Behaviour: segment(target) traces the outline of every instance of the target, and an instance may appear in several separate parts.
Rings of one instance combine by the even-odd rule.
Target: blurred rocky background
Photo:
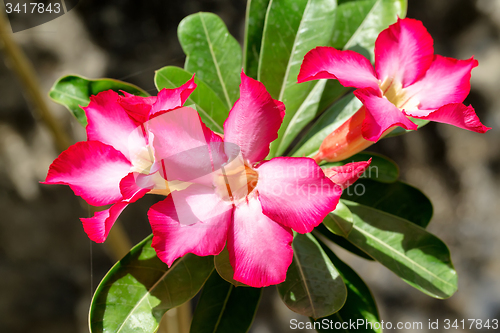
[[[472,104],[483,122],[494,129],[483,136],[450,126],[432,123],[415,133],[382,141],[373,148],[391,157],[400,164],[403,179],[423,190],[433,201],[435,213],[429,229],[449,245],[459,277],[459,291],[449,300],[436,300],[424,295],[406,284],[381,265],[367,262],[339,249],[338,254],[352,265],[371,287],[384,321],[419,321],[427,323],[429,319],[500,319],[500,156],[500,0],[410,0],[408,16],[422,20],[434,38],[436,53],[457,58],[476,57],[481,65],[473,71],[471,94],[465,104]],[[0,54],[0,204],[0,331],[12,333],[25,332],[87,332],[87,314],[91,293],[114,261],[104,245],[90,243],[77,218],[88,216],[90,212],[66,186],[46,186],[39,184],[45,177],[49,165],[58,153],[49,132],[34,113],[18,79],[9,68],[4,56]],[[153,83],[154,70],[166,65],[183,65],[184,56],[177,40],[176,28],[183,16],[200,11],[211,11],[222,17],[233,35],[242,40],[246,0],[150,0],[146,1],[116,0],[108,1],[82,0],[74,10],[48,23],[13,35],[33,63],[45,94],[60,75],[75,73],[91,78],[110,77],[135,83],[153,94],[156,90]],[[257,333],[299,332],[289,328],[289,319],[297,317],[278,300],[274,288],[267,288],[252,330]],[[155,200],[152,196],[142,200],[143,204],[129,206],[120,220],[134,244],[150,233],[146,217],[147,206]],[[56,118],[71,135],[74,142],[86,139],[84,131],[66,109],[47,100]]]

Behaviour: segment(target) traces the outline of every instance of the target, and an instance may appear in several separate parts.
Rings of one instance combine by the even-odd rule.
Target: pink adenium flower
[[[434,54],[433,39],[420,21],[407,18],[399,20],[379,34],[375,46],[375,70],[365,57],[353,51],[341,51],[331,47],[317,47],[306,54],[298,78],[298,82],[322,79],[336,79],[344,86],[359,88],[353,92],[363,104],[362,108],[342,126],[325,139],[315,159],[335,161],[344,159],[364,149],[398,126],[414,131],[418,127],[407,116],[449,124],[479,133],[483,133],[490,129],[481,123],[472,107],[461,104],[469,93],[471,70],[479,64],[475,59],[459,60]]]
[[[283,282],[293,257],[291,244],[293,239],[292,229],[299,233],[308,233],[322,221],[326,215],[335,209],[343,188],[334,184],[311,158],[279,157],[264,161],[269,152],[270,143],[277,138],[277,133],[285,113],[284,104],[272,98],[263,85],[241,73],[240,99],[234,105],[224,125],[224,138],[209,130],[202,122],[194,110],[174,110],[149,122],[149,129],[153,133],[156,159],[162,161],[163,175],[168,181],[181,180],[188,184],[184,190],[171,193],[166,199],[152,206],[148,214],[154,235],[152,243],[159,258],[170,266],[178,258],[190,253],[202,256],[219,254],[227,244],[231,265],[234,270],[234,279],[254,287],[261,287]],[[344,180],[350,177],[339,177]]]
[[[154,150],[151,144],[153,137],[143,125],[146,121],[165,112],[182,106],[190,94],[196,87],[193,78],[177,89],[163,89],[155,96],[143,98],[128,94],[122,96],[111,90],[102,92],[92,97],[88,106],[83,108],[88,118],[87,141],[77,143],[66,150],[53,162],[49,169],[45,184],[60,184],[69,185],[76,195],[80,196],[89,204],[94,206],[113,205],[108,209],[97,212],[90,218],[81,218],[84,229],[90,239],[96,242],[104,242],[118,215],[130,204],[149,192],[160,191],[155,189],[155,180],[153,175],[155,171]],[[139,186],[136,182],[142,178],[142,183],[147,185]]]

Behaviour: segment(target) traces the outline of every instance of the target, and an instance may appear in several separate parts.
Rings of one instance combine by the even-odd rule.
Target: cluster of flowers
[[[276,157],[266,161],[270,143],[276,139],[285,113],[285,104],[272,98],[262,83],[241,74],[240,97],[231,110],[224,124],[224,134],[215,133],[206,126],[193,108],[183,106],[189,96],[197,88],[193,78],[179,88],[161,90],[157,96],[143,97],[106,91],[92,97],[89,105],[84,109],[88,119],[87,141],[77,143],[61,154],[50,167],[45,184],[68,184],[74,192],[92,206],[112,205],[109,209],[97,212],[93,217],[81,219],[85,231],[94,242],[103,242],[120,213],[129,205],[148,193],[167,196],[164,200],[152,206],[148,214],[154,237],[152,245],[160,259],[169,265],[187,253],[203,256],[218,254],[227,246],[235,280],[254,287],[261,287],[283,282],[293,257],[292,249],[293,231],[300,233],[309,233],[337,206],[343,188],[352,184],[363,172],[371,161],[352,163],[339,167],[322,170],[316,162],[322,160],[338,160],[355,154],[397,126],[407,129],[417,129],[408,116],[447,123],[478,132],[488,130],[479,121],[473,109],[461,104],[470,91],[470,72],[478,63],[473,59],[462,61],[433,55],[432,39],[419,21],[404,18],[380,33],[376,43],[376,71],[365,57],[351,51],[341,51],[328,47],[315,48],[306,55],[298,78],[299,82],[325,78],[338,79],[343,85],[358,87],[354,94],[365,104],[349,121],[325,139],[316,158]]]

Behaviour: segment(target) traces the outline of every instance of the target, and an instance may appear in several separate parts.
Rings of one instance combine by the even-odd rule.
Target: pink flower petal
[[[286,272],[293,259],[293,251],[291,246],[293,235],[290,229],[275,222],[263,214],[260,202],[257,198],[252,198],[237,206],[234,212],[233,222],[229,228],[227,245],[230,257],[230,263],[234,270],[234,279],[250,286],[258,288],[281,283],[286,279]]]
[[[95,213],[93,217],[89,218],[80,218],[84,229],[88,236],[91,240],[97,243],[101,243],[105,241],[110,231],[116,220],[121,213],[128,205],[128,203],[119,201],[121,202],[115,204],[108,209],[101,211]]]
[[[426,116],[417,116],[410,114],[409,115],[416,118],[424,119],[456,126],[460,128],[480,133],[484,133],[492,128],[490,128],[483,125],[476,114],[472,106],[466,106],[460,103],[456,103],[452,104],[448,104],[435,111],[431,112]]]
[[[266,89],[263,84],[247,76],[242,71],[241,76],[240,97],[236,102],[230,112],[224,124],[224,141],[235,144],[240,147],[243,157],[250,162],[257,162],[262,160],[268,155],[270,143],[276,139],[278,135],[278,130],[281,125],[285,112],[285,107],[283,103],[273,99]],[[227,155],[232,155],[227,150]]]
[[[385,131],[394,126],[400,126],[406,129],[415,130],[417,129],[417,125],[412,122],[395,106],[385,98],[379,97],[378,92],[369,88],[364,89],[357,89],[354,93],[358,99],[360,99],[366,108],[366,116],[362,126],[362,134],[365,139],[374,142],[378,141]]]
[[[134,119],[137,123],[141,124],[145,122],[149,119],[149,116],[152,106],[157,100],[157,96],[153,96],[145,97],[137,96],[121,91],[125,96],[119,96],[118,102],[127,112],[130,117]]]
[[[97,141],[88,141],[86,142],[79,142],[72,146],[62,153],[52,164],[49,169],[45,184],[62,184],[69,185],[76,195],[80,196],[89,204],[95,206],[100,206],[114,203],[122,198],[119,185],[122,178],[126,176],[129,172],[132,164],[127,160],[123,154],[112,147]]]
[[[324,173],[314,160],[307,158],[277,157],[261,165],[257,169],[259,177],[256,188],[259,194],[263,213],[271,219],[300,233],[306,233],[310,232],[323,221],[326,215],[334,210],[339,200],[342,190],[326,177]]]
[[[173,89],[162,89],[158,94],[156,102],[152,107],[151,112],[149,118],[152,118],[158,115],[163,111],[171,110],[182,106],[197,86],[194,80],[194,74],[191,79],[181,86],[177,88]]]
[[[148,213],[154,236],[152,244],[159,258],[170,266],[178,258],[189,252],[200,256],[215,255],[219,254],[223,249],[226,241],[228,228],[231,221],[233,209],[232,204],[221,200],[211,188],[200,185],[192,185],[185,190],[178,192],[174,192],[164,200],[152,206]]]
[[[133,166],[133,171],[142,173],[147,174],[151,172],[158,171],[156,170],[152,170],[154,167],[155,158],[154,157],[154,148],[151,144],[154,140],[154,134],[150,132],[146,131],[144,124],[142,124],[129,134],[128,138],[127,147],[129,154],[129,159]]]
[[[378,90],[378,80],[370,61],[363,56],[353,51],[341,51],[331,47],[316,47],[305,55],[298,77],[298,82],[301,83],[306,81],[322,79],[337,79],[343,86],[361,88],[371,87]]]
[[[171,110],[182,106],[196,87],[193,76],[191,79],[183,85],[177,88],[171,89],[162,89],[157,96],[141,97],[122,91],[124,95],[119,97],[119,104],[128,112],[129,116],[141,124],[157,115],[161,111]]]
[[[329,168],[323,170],[326,176],[332,181],[343,189],[349,187],[361,177],[370,164],[372,159],[371,158],[367,161],[349,163],[342,166],[338,166]]]
[[[191,181],[195,179],[209,174],[220,167],[227,159],[223,151],[222,139],[208,128],[201,120],[196,110],[188,107],[183,107],[162,114],[148,121],[146,125],[154,136],[155,158],[157,162],[161,164],[162,168],[160,170],[167,180],[176,180]]]
[[[152,189],[153,189],[153,185],[147,184],[150,186],[143,186],[146,181],[142,181],[141,177],[151,177],[148,175],[138,174],[134,173],[130,173],[120,181],[120,191],[124,200],[128,200],[135,199],[135,201],[144,195]]]
[[[406,18],[404,19],[398,19],[397,23],[393,24],[379,34],[375,44],[375,65],[378,78],[382,81],[388,78],[391,78],[398,82],[402,83],[403,87],[409,86],[423,76],[431,64],[434,52],[433,45],[433,39],[420,21],[413,19]]]
[[[111,229],[118,217],[127,206],[144,196],[149,191],[133,185],[133,175],[129,173],[120,183],[120,188],[125,195],[122,200],[112,206],[108,209],[101,211],[95,213],[93,217],[89,218],[82,218],[80,219],[83,225],[84,230],[92,241],[99,243],[101,243],[105,241]]]
[[[467,60],[459,60],[436,55],[429,69],[421,80],[410,86],[406,89],[409,95],[413,95],[420,103],[418,107],[423,110],[434,110],[439,108],[444,105],[452,103],[462,103],[470,91],[470,86],[471,70],[478,65],[478,61],[472,58]]]
[[[91,96],[89,105],[84,109],[88,119],[88,124],[86,128],[88,141],[100,141],[113,147],[124,155],[129,159],[129,152],[127,147],[129,134],[140,124],[130,117],[128,113],[119,103],[119,94],[111,90],[101,92],[95,96]]]

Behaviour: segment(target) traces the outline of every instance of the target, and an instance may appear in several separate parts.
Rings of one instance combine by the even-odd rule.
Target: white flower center
[[[215,191],[224,201],[228,201],[236,203],[243,200],[254,191],[258,181],[258,174],[256,170],[246,164],[241,157],[240,155],[232,161],[226,164],[219,170],[215,173],[214,182]]]
[[[383,96],[399,109],[410,110],[414,110],[418,108],[419,102],[415,97],[410,95],[407,90],[402,87],[402,83],[391,78],[387,78],[382,83],[378,83],[383,95]]]

